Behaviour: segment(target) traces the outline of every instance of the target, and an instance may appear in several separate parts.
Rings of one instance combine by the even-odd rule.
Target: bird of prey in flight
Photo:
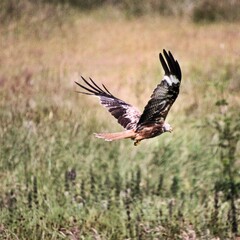
[[[133,106],[116,97],[103,85],[100,87],[90,78],[87,80],[81,76],[84,85],[77,82],[74,82],[85,91],[79,92],[87,95],[91,95],[99,97],[101,104],[106,107],[111,114],[118,120],[118,122],[125,130],[121,132],[113,133],[98,133],[94,135],[98,138],[101,138],[107,141],[110,141],[128,138],[134,140],[135,147],[141,140],[155,137],[165,132],[172,132],[172,127],[165,120],[170,109],[178,95],[182,76],[180,67],[170,51],[163,50],[163,54],[159,53],[159,58],[162,66],[165,72],[163,79],[154,90],[150,99],[144,109],[143,113]]]

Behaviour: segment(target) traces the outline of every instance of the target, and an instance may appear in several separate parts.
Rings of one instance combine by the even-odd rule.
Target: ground
[[[232,239],[239,230],[233,229],[233,210],[225,188],[216,188],[220,180],[225,179],[226,186],[230,178],[226,172],[228,159],[234,167],[233,176],[236,187],[239,180],[239,145],[237,140],[231,145],[226,145],[227,138],[221,138],[221,127],[228,130],[229,135],[239,131],[237,127],[240,98],[240,24],[236,23],[195,24],[184,18],[161,17],[157,15],[128,18],[111,8],[87,12],[71,11],[62,18],[40,19],[38,15],[3,24],[1,29],[0,76],[0,96],[1,176],[0,197],[1,215],[0,236],[6,239],[216,239]],[[170,50],[181,65],[183,76],[180,95],[173,106],[167,119],[174,129],[173,134],[165,134],[157,138],[144,141],[135,148],[130,140],[108,143],[93,137],[94,132],[113,132],[122,129],[99,103],[97,99],[77,94],[74,81],[80,81],[80,76],[93,78],[97,83],[106,85],[114,95],[136,106],[142,110],[147,102],[155,86],[161,81],[163,74],[158,57],[162,49]],[[234,153],[223,160],[219,141]],[[239,208],[239,193],[233,196],[236,207]]]

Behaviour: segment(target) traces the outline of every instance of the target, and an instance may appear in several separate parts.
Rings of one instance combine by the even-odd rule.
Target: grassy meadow
[[[110,239],[189,239],[237,239],[240,232],[240,110],[240,22],[224,22],[196,24],[185,18],[167,16],[163,17],[155,14],[128,18],[122,12],[110,7],[84,12],[69,8],[64,11],[47,5],[46,9],[41,9],[33,14],[27,14],[18,19],[10,19],[0,24],[0,156],[0,239],[93,239],[97,240]],[[166,119],[174,128],[174,133],[143,141],[136,148],[131,140],[108,142],[94,138],[93,132],[114,132],[122,129],[99,103],[98,99],[76,93],[78,89],[73,81],[81,81],[79,76],[90,77],[98,83],[103,83],[116,96],[138,107],[142,111],[156,85],[162,80],[163,72],[158,57],[163,48],[171,51],[180,64],[183,76],[180,94]]]

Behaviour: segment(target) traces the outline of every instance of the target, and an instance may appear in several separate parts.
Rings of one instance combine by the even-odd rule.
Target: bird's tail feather
[[[112,141],[122,139],[130,138],[134,138],[135,136],[135,132],[132,130],[128,130],[126,131],[114,133],[97,133],[93,134],[98,138],[101,138],[105,140],[106,141]]]

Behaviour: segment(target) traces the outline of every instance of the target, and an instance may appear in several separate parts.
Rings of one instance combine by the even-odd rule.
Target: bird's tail
[[[136,134],[135,133],[133,130],[128,130],[126,131],[114,133],[97,133],[93,134],[98,138],[101,138],[105,140],[106,141],[112,141],[121,139],[132,138],[134,139]]]

